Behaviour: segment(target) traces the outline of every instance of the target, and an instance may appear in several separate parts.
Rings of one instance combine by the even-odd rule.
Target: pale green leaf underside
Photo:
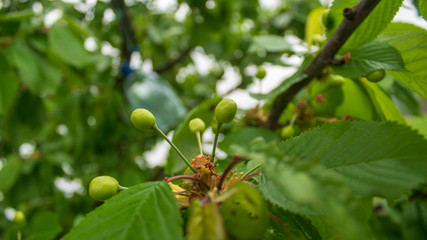
[[[418,93],[425,98],[427,98],[427,70],[426,66],[427,56],[427,31],[423,29],[407,23],[392,23],[379,38],[381,40],[387,42],[396,48],[401,53],[406,69],[410,72],[400,72],[390,71],[390,72],[394,78],[406,85],[414,91]]]
[[[281,52],[286,51],[291,49],[292,45],[285,40],[284,37],[273,35],[265,35],[263,36],[257,36],[253,38],[253,43],[249,50],[250,51],[256,51],[260,48],[262,48],[270,52]]]
[[[377,41],[373,41],[358,48],[351,50],[351,57],[352,57],[350,61],[341,66],[333,66],[333,68],[336,73],[349,78],[357,78],[365,75],[375,70],[380,69],[384,69],[398,71],[405,71],[404,64],[399,52],[395,48],[390,45],[386,43]]]
[[[328,168],[333,169],[342,174],[350,185],[355,193],[361,196],[372,196],[377,195],[392,198],[396,198],[422,183],[427,181],[427,153],[425,149],[427,142],[424,138],[408,127],[390,122],[340,122],[324,125],[307,132],[299,137],[286,141],[283,145],[283,149],[287,154],[296,156],[302,159],[311,160],[317,160]]]
[[[164,182],[149,182],[134,186],[118,194],[90,213],[87,216],[80,224],[71,230],[69,234],[64,237],[65,240],[73,239],[84,240],[102,240],[121,240],[160,239],[165,240],[169,240],[183,239],[182,220],[177,202],[169,186]]]
[[[374,9],[366,19],[362,23],[351,36],[342,48],[341,53],[350,49],[356,48],[369,42],[376,38],[387,26],[391,22],[401,5],[404,0],[382,0]],[[331,8],[330,13],[334,20],[335,24],[333,28],[327,31],[328,38],[335,32],[338,26],[341,22],[343,18],[343,8],[349,8],[354,7],[360,0],[335,0]]]

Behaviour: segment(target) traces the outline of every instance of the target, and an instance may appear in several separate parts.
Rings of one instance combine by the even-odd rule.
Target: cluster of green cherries
[[[157,125],[154,115],[147,109],[138,108],[133,111],[130,118],[133,125],[139,130],[144,131],[153,129],[159,133],[177,152],[192,172],[196,172],[196,170],[189,161],[176,146]],[[110,176],[98,176],[91,180],[89,187],[89,195],[94,199],[98,201],[104,201],[115,195],[118,191],[127,189],[126,187],[120,186],[118,181],[114,178]],[[216,132],[212,154],[212,161],[214,160],[217,142],[220,129],[222,124],[231,122],[236,114],[237,106],[233,100],[225,98],[219,103],[215,109],[214,116],[218,123],[217,131]],[[206,129],[205,123],[200,118],[195,118],[189,122],[189,127],[192,132],[196,134],[200,152],[202,152],[201,141],[201,133]]]

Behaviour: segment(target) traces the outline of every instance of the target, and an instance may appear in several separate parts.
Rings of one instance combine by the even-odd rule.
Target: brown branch
[[[298,92],[310,83],[313,78],[321,74],[322,70],[331,62],[338,51],[341,48],[351,35],[364,20],[372,11],[381,0],[361,0],[357,5],[352,8],[346,8],[343,13],[344,18],[336,31],[326,43],[314,60],[303,70],[306,76],[303,80],[293,85],[285,91],[278,95],[274,101],[269,117],[266,123],[266,128],[275,129],[278,125],[278,120],[282,112],[293,99]]]
[[[180,54],[180,55],[168,62],[154,69],[155,72],[159,73],[159,74],[164,72],[170,69],[176,64],[183,60],[190,52],[192,49],[192,47],[188,46],[190,47],[185,48]]]

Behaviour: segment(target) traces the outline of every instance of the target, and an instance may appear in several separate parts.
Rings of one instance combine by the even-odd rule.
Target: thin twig
[[[220,191],[222,187],[223,183],[224,182],[226,177],[233,167],[235,166],[243,160],[244,160],[243,158],[237,155],[234,155],[232,162],[229,164],[228,165],[224,171],[224,172],[221,177],[219,183],[218,182],[217,187],[218,191]]]
[[[319,75],[322,71],[331,61],[339,50],[357,28],[378,4],[382,0],[361,0],[357,5],[352,8],[346,8],[343,13],[344,18],[336,31],[326,43],[315,59],[309,63],[309,64],[304,70],[306,77],[301,81],[296,83],[275,98],[269,117],[266,123],[266,128],[273,129],[277,128],[279,118],[282,112],[293,99],[298,92],[310,83],[313,78]]]

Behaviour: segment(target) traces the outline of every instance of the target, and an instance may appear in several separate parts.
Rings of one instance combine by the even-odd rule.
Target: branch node
[[[343,11],[343,16],[349,20],[351,21],[354,20],[356,14],[354,10],[352,9],[354,8],[345,8]]]

